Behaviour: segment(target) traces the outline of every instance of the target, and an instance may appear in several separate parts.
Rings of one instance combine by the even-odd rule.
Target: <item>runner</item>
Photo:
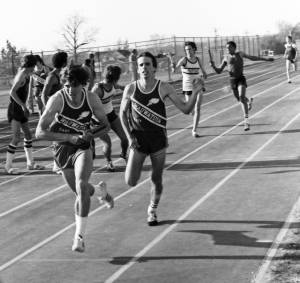
[[[30,84],[29,88],[30,92],[29,98],[33,96],[37,104],[40,117],[43,111],[44,105],[41,98],[41,95],[45,82],[47,76],[50,71],[49,67],[45,65],[43,59],[38,55],[34,55],[37,61],[34,72],[31,77],[30,80]],[[30,94],[33,93],[33,95]]]
[[[8,107],[8,113],[7,111],[8,120],[11,125],[12,133],[13,137],[9,145],[8,145],[6,158],[5,171],[8,174],[18,174],[18,168],[13,168],[13,161],[17,147],[18,143],[20,142],[20,131],[22,130],[24,134],[24,149],[26,157],[28,170],[43,170],[44,166],[39,165],[34,162],[33,154],[32,149],[32,136],[29,127],[28,123],[29,111],[26,104],[28,98],[30,77],[32,74],[36,65],[36,57],[33,55],[26,55],[19,71],[16,76],[12,87],[10,91],[10,101]]]
[[[61,51],[54,54],[52,58],[52,61],[54,69],[49,73],[46,79],[46,81],[43,89],[41,98],[45,107],[48,100],[51,96],[63,87],[63,83],[61,80],[60,74],[61,70],[67,66],[67,64],[68,56],[66,52]],[[52,171],[58,174],[61,174],[61,172],[54,162]]]
[[[108,122],[104,113],[100,99],[95,95],[86,91],[84,87],[88,79],[88,75],[82,67],[78,66],[74,66],[66,71],[66,86],[51,97],[39,122],[36,131],[36,137],[45,140],[55,141],[54,152],[55,161],[62,171],[66,183],[76,195],[75,206],[75,216],[76,228],[72,250],[80,252],[85,251],[84,240],[88,214],[90,209],[90,196],[94,194],[95,188],[97,188],[101,196],[100,200],[105,202],[108,208],[112,208],[114,204],[113,199],[106,191],[106,184],[102,181],[96,186],[90,184],[89,179],[93,169],[93,138],[108,132],[109,127]],[[101,122],[102,128],[95,133],[90,130],[90,123],[93,114]]]
[[[136,49],[133,49],[129,56],[129,70],[131,73],[132,77],[132,81],[136,81],[138,79],[137,66],[136,64],[137,56],[138,53]]]
[[[297,47],[295,43],[293,43],[292,36],[288,35],[286,38],[285,50],[284,57],[286,60],[286,71],[288,83],[291,83],[290,74],[290,70],[292,64],[293,66],[293,70],[296,71],[297,69]]]
[[[246,131],[250,130],[250,126],[248,118],[249,116],[249,111],[252,107],[253,97],[249,100],[246,95],[246,90],[247,86],[246,79],[243,73],[244,65],[243,57],[253,61],[263,60],[264,61],[274,61],[274,58],[265,58],[249,55],[241,51],[236,52],[236,43],[232,41],[228,41],[226,45],[227,50],[228,54],[224,56],[224,58],[220,66],[216,68],[214,61],[210,57],[210,64],[217,74],[219,74],[223,71],[226,66],[228,66],[230,83],[231,88],[236,99],[241,103],[244,116],[244,130]]]
[[[177,64],[173,63],[174,68],[172,72],[175,72],[177,68],[181,67],[182,77],[183,78],[182,85],[182,89],[186,99],[187,101],[193,90],[193,79],[201,78],[200,73],[200,69],[205,80],[207,75],[201,63],[200,58],[196,56],[196,52],[197,48],[196,43],[189,41],[184,43],[184,48],[186,56],[180,59]],[[194,137],[200,137],[197,131],[198,126],[200,118],[200,111],[204,90],[205,92],[204,81],[201,79],[203,86],[201,91],[197,97],[197,100],[195,105],[193,122],[192,135]]]
[[[112,101],[113,97],[117,92],[117,90],[124,90],[123,86],[117,85],[122,71],[119,66],[108,65],[105,70],[104,77],[104,81],[96,84],[95,85],[92,91],[98,95],[102,102],[104,109],[105,113],[110,124],[111,129],[116,133],[119,138],[121,142],[121,148],[122,150],[120,156],[121,157],[126,160],[127,158],[128,141],[123,129],[119,118],[114,109]],[[111,149],[112,145],[110,137],[108,134],[106,134],[100,137],[104,145],[103,150],[104,155],[107,161],[107,165],[106,166],[107,170],[112,172],[116,170],[115,169],[111,157]]]
[[[125,173],[125,181],[130,186],[135,186],[139,180],[145,159],[149,155],[152,163],[151,182],[151,192],[150,203],[148,207],[148,216],[147,221],[149,226],[157,225],[157,215],[156,211],[160,200],[163,189],[162,178],[166,155],[166,149],[168,145],[166,129],[167,118],[166,116],[165,99],[168,97],[175,106],[184,113],[187,114],[192,110],[196,102],[197,96],[201,89],[200,79],[196,81],[193,90],[188,101],[182,101],[174,89],[170,84],[157,80],[155,77],[157,66],[156,58],[149,52],[144,52],[138,56],[137,62],[138,66],[139,80],[138,80],[127,85],[124,91],[120,109],[120,115],[122,124],[130,145],[129,155]]]
[[[63,87],[60,78],[60,73],[63,68],[67,66],[67,64],[68,56],[66,52],[61,51],[54,54],[52,58],[52,61],[54,69],[48,74],[42,93],[41,97],[44,105],[45,106],[50,96],[51,96]]]

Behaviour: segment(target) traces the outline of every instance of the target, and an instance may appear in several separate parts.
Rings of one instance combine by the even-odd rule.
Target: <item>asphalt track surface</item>
[[[120,147],[118,140],[112,132],[114,161],[117,170],[113,173],[105,172],[100,140],[97,140],[96,156],[91,182],[96,183],[105,180],[111,193],[115,198],[115,208],[111,211],[98,204],[97,199],[93,198],[85,242],[87,251],[82,254],[72,252],[71,247],[74,230],[73,193],[65,186],[61,176],[52,173],[52,155],[49,142],[36,141],[34,157],[39,163],[47,166],[47,170],[40,172],[26,172],[25,159],[21,146],[17,152],[16,167],[21,168],[21,176],[6,176],[2,168],[0,175],[0,283],[30,282],[35,283],[137,282],[178,282],[225,283],[263,282],[263,276],[271,260],[277,260],[275,252],[286,230],[298,226],[299,222],[289,223],[289,216],[299,198],[300,98],[300,74],[293,73],[292,85],[287,83],[282,59],[272,63],[268,62],[260,63],[247,67],[245,71],[248,84],[247,95],[255,99],[250,115],[251,130],[245,133],[243,129],[243,117],[241,107],[235,100],[228,87],[227,73],[210,76],[207,81],[207,89],[201,109],[200,138],[193,138],[191,134],[192,116],[182,114],[167,101],[169,145],[164,175],[164,191],[158,210],[159,226],[148,227],[146,221],[150,187],[149,176],[151,167],[147,158],[140,181],[136,187],[131,188],[124,184],[125,163],[118,158]],[[3,167],[5,159],[5,148],[10,139],[10,128],[3,121],[0,125],[0,160]],[[33,130],[37,122],[34,116],[31,123]],[[180,82],[175,84],[180,94]],[[119,100],[114,102],[118,106]]]

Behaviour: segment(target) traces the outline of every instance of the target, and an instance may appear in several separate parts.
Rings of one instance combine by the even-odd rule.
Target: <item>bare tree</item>
[[[86,23],[86,19],[78,14],[74,14],[67,19],[66,23],[63,28],[63,32],[62,35],[67,49],[72,50],[74,63],[76,64],[78,59],[78,49],[85,45],[87,45],[93,42],[96,34],[99,32],[96,28],[87,28],[83,29]]]

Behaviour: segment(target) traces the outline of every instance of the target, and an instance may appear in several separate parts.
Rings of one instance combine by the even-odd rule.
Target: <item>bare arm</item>
[[[125,86],[120,85],[116,83],[117,84],[114,84],[115,89],[118,89],[124,91],[125,87]]]
[[[218,67],[216,66],[215,65],[214,61],[210,61],[210,64],[211,66],[217,74],[223,73],[222,72],[227,65],[227,62],[224,58],[222,62]]]
[[[128,113],[129,115],[130,101],[130,97],[133,93],[134,89],[134,85],[132,84],[130,84],[126,86],[124,91],[120,107],[120,118],[123,129],[129,141],[130,145],[132,145],[134,138],[131,134],[129,122],[128,117],[129,119]]]
[[[196,57],[198,58],[199,65],[203,75],[204,80],[205,79],[207,79],[207,74],[201,62],[200,58]]]
[[[99,122],[99,123],[101,126],[101,128],[97,131],[93,133],[93,137],[98,137],[108,133],[109,129],[110,131],[110,126],[103,108],[102,102],[101,101],[97,94],[91,92],[87,94],[88,96],[89,103],[92,108],[93,113]]]
[[[26,74],[22,71],[18,73],[15,79],[12,87],[10,91],[10,95],[13,100],[22,107],[26,117],[30,116],[29,115],[29,110],[27,109],[26,102],[24,104],[22,101],[18,96],[16,91],[21,87],[22,87],[26,79]]]
[[[56,82],[57,78],[54,76],[52,75],[48,75],[46,79],[41,96],[42,101],[45,107],[49,98],[50,92],[52,88],[52,87]]]
[[[100,99],[102,98],[104,94],[101,88],[100,86],[99,88],[99,84],[95,84],[91,91],[93,93],[97,95]]]
[[[186,64],[186,58],[184,57],[180,59],[177,63],[177,65],[175,62],[171,64],[173,64],[174,72],[177,71],[175,70]]]
[[[272,58],[265,58],[252,55],[249,55],[243,52],[239,52],[242,57],[245,58],[246,58],[252,61],[274,61],[274,59]]]
[[[200,92],[202,88],[202,83],[201,85],[200,80],[199,79],[195,85],[194,84],[194,89],[188,101],[185,101],[180,98],[176,92],[176,91],[173,86],[167,83],[161,83],[160,90],[161,95],[164,100],[166,97],[170,97],[169,98],[174,105],[181,111],[185,114],[189,114],[192,110],[194,107],[196,100],[197,96]]]

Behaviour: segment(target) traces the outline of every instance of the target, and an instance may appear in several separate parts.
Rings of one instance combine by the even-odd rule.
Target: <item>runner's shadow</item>
[[[184,260],[261,260],[266,259],[264,255],[201,255],[197,256],[183,255],[179,255],[177,256],[157,256],[149,257],[151,256],[137,257],[124,256],[122,257],[113,257],[110,263],[116,265],[125,265],[130,262],[134,262],[141,263],[151,261],[157,261],[168,260],[172,261],[177,260],[181,261]],[[285,255],[281,256],[275,256],[269,259],[273,261],[286,260],[296,260],[300,259],[300,255]]]
[[[243,161],[237,162],[239,161],[233,162],[214,162],[192,163],[176,164],[167,169],[169,171],[206,171],[223,170],[227,170],[234,169],[241,165]],[[300,168],[300,159],[296,159],[287,159],[271,160],[251,161],[247,162],[242,168],[243,170],[246,169],[269,168],[283,167]],[[166,167],[171,165],[172,164],[167,164]]]

